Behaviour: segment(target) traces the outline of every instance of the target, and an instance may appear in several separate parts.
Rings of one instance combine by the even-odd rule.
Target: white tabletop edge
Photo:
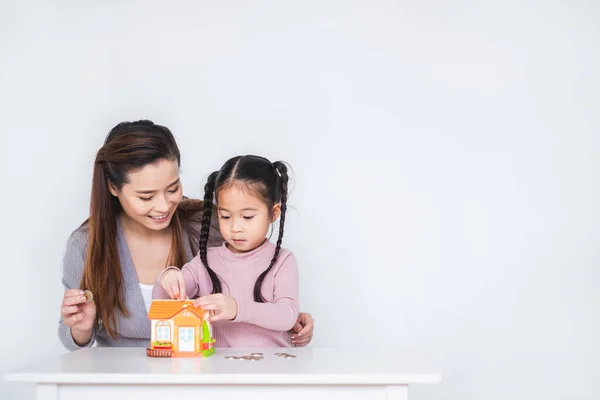
[[[350,385],[354,386],[375,385],[401,385],[425,383],[439,383],[443,380],[440,374],[423,373],[411,374],[301,374],[297,375],[267,374],[256,375],[236,374],[103,374],[81,374],[49,373],[43,374],[21,373],[9,373],[4,376],[4,381],[27,383],[74,384],[143,385],[276,385]]]

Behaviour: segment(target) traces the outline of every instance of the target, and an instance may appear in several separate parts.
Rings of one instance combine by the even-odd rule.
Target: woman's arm
[[[63,258],[63,270],[62,283],[65,289],[65,300],[68,296],[67,292],[71,289],[79,289],[85,263],[85,256],[87,241],[87,235],[85,229],[80,229],[75,231],[70,235]],[[59,320],[58,334],[59,338],[63,345],[67,350],[72,351],[85,347],[90,347],[95,343],[96,329],[95,324],[88,330],[72,332],[72,329],[65,323],[61,309],[61,316]],[[74,338],[74,333],[77,338],[77,342]],[[94,319],[95,317],[95,305],[94,307]]]

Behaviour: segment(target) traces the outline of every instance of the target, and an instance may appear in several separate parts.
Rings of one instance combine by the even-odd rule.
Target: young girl
[[[227,161],[220,170],[211,174],[205,186],[205,204],[202,221],[211,221],[214,198],[219,222],[219,228],[224,240],[222,246],[209,248],[209,223],[202,223],[199,254],[182,268],[168,267],[159,277],[159,284],[154,286],[153,298],[171,298],[182,299],[199,296],[194,302],[196,306],[216,313],[213,317],[216,347],[290,347],[290,335],[287,331],[293,327],[299,314],[298,294],[299,290],[297,265],[294,255],[288,250],[281,247],[284,228],[288,187],[287,167],[281,162],[272,162],[262,157],[248,155],[235,157]],[[278,239],[275,246],[266,238],[270,225],[280,218]]]

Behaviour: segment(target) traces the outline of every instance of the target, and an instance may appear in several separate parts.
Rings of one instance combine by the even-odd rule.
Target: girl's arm
[[[198,273],[198,269],[200,261],[199,256],[196,256],[189,262],[184,265],[180,270],[174,266],[167,267],[159,276],[156,283],[153,288],[152,295],[152,299],[170,299],[171,297],[169,294],[161,284],[161,279],[167,271],[174,270],[179,272],[182,274],[184,286],[184,290],[182,294],[184,299],[187,297],[193,298],[199,294]]]
[[[236,322],[245,322],[260,326],[264,328],[279,331],[288,331],[295,325],[299,312],[299,281],[297,263],[294,255],[290,252],[284,260],[274,276],[273,302],[268,303],[248,302],[238,301],[238,310],[237,315],[233,321]]]

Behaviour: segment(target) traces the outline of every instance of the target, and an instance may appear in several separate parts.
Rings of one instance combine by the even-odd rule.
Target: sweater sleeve
[[[189,298],[193,298],[197,296],[199,292],[198,275],[198,268],[200,261],[199,256],[196,256],[189,262],[184,265],[181,269],[185,285],[186,295]],[[170,299],[170,296],[160,283],[160,281],[164,273],[171,269],[177,270],[179,268],[170,266],[166,268],[159,276],[153,288],[152,295],[152,299]]]
[[[297,263],[293,254],[289,253],[275,274],[274,279],[273,303],[260,303],[252,301],[246,302],[242,301],[238,301],[238,313],[233,322],[247,322],[268,329],[279,331],[287,331],[293,327],[297,319],[299,312],[299,281]]]
[[[65,290],[72,289],[79,289],[85,263],[85,257],[87,242],[87,235],[85,229],[78,229],[70,235],[63,258],[63,268],[62,283]],[[75,342],[72,336],[70,328],[64,323],[61,312],[58,329],[58,336],[63,345],[67,350],[72,351],[85,347],[90,347],[95,343],[96,337],[96,326],[94,326],[91,339],[86,345],[80,346]]]

